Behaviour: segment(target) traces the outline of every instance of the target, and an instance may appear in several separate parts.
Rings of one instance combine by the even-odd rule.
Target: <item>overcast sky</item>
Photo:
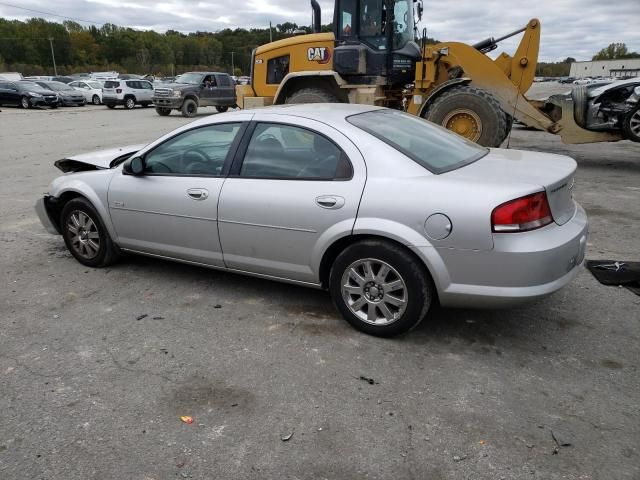
[[[630,50],[640,51],[640,0],[542,0],[532,1],[496,0],[471,0],[441,1],[424,0],[425,10],[422,25],[428,27],[428,35],[444,41],[451,40],[473,43],[489,36],[497,37],[525,25],[528,19],[536,17],[542,21],[542,32],[540,60],[553,61],[571,56],[579,60],[588,60],[600,49],[613,42],[625,42]],[[72,17],[100,25],[107,22],[139,29],[151,29],[161,32],[172,29],[184,32],[207,31],[240,27],[247,28],[268,26],[269,20],[275,25],[289,20],[303,26],[311,23],[309,0],[125,0],[5,0],[0,0],[0,17],[21,20],[36,16],[60,22],[64,19],[8,6],[12,5]],[[330,23],[332,16],[333,2],[321,0],[323,23]],[[515,50],[516,41],[502,43],[502,48],[510,54]]]

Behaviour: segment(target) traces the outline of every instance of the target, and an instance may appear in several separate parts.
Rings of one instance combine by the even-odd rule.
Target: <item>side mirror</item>
[[[140,157],[133,157],[125,162],[123,165],[123,173],[125,174],[139,176],[144,173],[144,160]]]

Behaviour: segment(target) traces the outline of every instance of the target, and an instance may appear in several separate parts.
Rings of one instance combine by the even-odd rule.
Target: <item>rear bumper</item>
[[[152,99],[153,103],[156,107],[166,108],[177,109],[181,107],[183,102],[183,97],[158,97],[154,96]]]
[[[489,251],[438,249],[446,271],[443,276],[449,279],[444,282],[437,282],[440,302],[443,306],[456,307],[482,307],[489,308],[514,306],[542,298],[564,287],[578,274],[584,259],[588,232],[588,223],[585,211],[578,204],[574,217],[562,226],[554,224],[534,232],[494,234],[494,249]]]
[[[124,103],[124,98],[121,99],[116,97],[107,97],[103,96],[102,101],[103,105],[123,105]]]
[[[52,207],[52,196],[46,195],[37,200],[35,206],[35,210],[42,224],[47,232],[55,235],[59,235],[60,233],[56,224],[52,219],[52,215],[54,214],[54,210]]]

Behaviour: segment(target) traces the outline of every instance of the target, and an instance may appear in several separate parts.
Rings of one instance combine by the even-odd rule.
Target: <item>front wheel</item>
[[[227,106],[215,106],[216,110],[220,113],[223,113],[227,111],[229,107]]]
[[[155,109],[157,114],[161,116],[166,116],[170,115],[171,111],[171,108],[157,107]]]
[[[452,87],[438,96],[428,108],[424,116],[428,120],[440,125],[474,142],[487,147],[499,147],[507,136],[508,132],[508,116],[501,108],[499,102],[488,92],[468,85]]]
[[[31,104],[29,98],[25,96],[22,96],[20,102],[20,104],[21,108],[26,109],[27,109],[31,108]]]
[[[181,112],[183,116],[189,118],[194,117],[197,113],[198,106],[196,102],[192,99],[186,99],[183,103],[181,110]]]
[[[126,109],[133,109],[135,106],[136,102],[134,98],[133,97],[129,97],[125,99],[124,105]]]
[[[351,245],[337,257],[331,269],[329,287],[333,301],[344,318],[355,328],[369,334],[382,337],[389,337],[403,333],[415,327],[425,318],[431,305],[434,301],[434,290],[433,283],[425,267],[407,251],[400,246],[384,240],[366,240]]]
[[[61,227],[64,240],[69,251],[78,261],[84,265],[92,267],[103,267],[112,264],[118,256],[117,251],[99,215],[91,203],[83,198],[76,198],[66,203],[61,212]]]
[[[623,121],[623,130],[625,134],[626,138],[635,142],[640,142],[640,105],[638,105],[628,114]]]
[[[98,105],[102,102],[100,102],[100,97],[97,95],[93,95],[92,100],[92,104],[97,105]]]

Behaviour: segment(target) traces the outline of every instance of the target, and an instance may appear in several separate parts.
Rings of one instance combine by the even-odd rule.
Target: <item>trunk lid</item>
[[[75,155],[56,161],[54,164],[57,168],[66,173],[101,169],[107,169],[120,163],[140,150],[146,145],[142,144],[101,150],[88,153]]]
[[[546,193],[554,220],[557,224],[562,225],[571,219],[575,213],[576,207],[572,197],[574,182],[574,178],[577,167],[576,161],[567,156],[528,151],[497,149],[490,149],[489,153],[478,161],[459,169],[445,174],[459,178],[484,182],[496,185],[499,189],[500,185],[509,186],[529,184],[532,188],[531,193],[544,189]],[[509,198],[504,201],[513,200]]]

